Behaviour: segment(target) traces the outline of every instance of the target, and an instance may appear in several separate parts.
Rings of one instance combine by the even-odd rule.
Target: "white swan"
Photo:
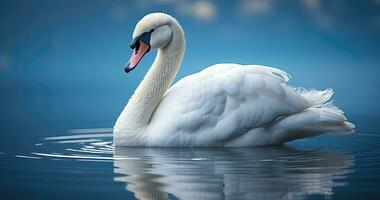
[[[342,111],[333,105],[329,101],[333,93],[330,88],[324,91],[297,89],[285,85],[289,78],[288,74],[276,68],[255,65],[219,64],[209,67],[202,71],[183,78],[171,87],[171,84],[180,66],[184,54],[185,46],[184,32],[178,22],[172,17],[163,13],[153,13],[147,15],[139,21],[134,30],[131,46],[134,51],[130,60],[125,68],[125,72],[130,72],[150,49],[159,49],[153,64],[118,118],[114,127],[114,143],[118,146],[244,146],[275,145],[301,138],[319,135],[325,133],[345,134],[353,132],[354,125],[345,118]]]

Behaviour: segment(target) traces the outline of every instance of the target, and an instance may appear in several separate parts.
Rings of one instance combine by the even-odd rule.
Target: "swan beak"
[[[134,51],[129,61],[124,68],[124,70],[127,74],[128,73],[133,70],[144,56],[145,54],[149,52],[151,48],[150,43],[151,35],[154,30],[155,29],[151,29],[150,31],[142,33],[142,34],[134,38],[131,43],[130,46]]]
[[[137,46],[135,47],[131,57],[129,61],[124,68],[124,70],[127,74],[128,73],[133,70],[145,55],[145,54],[149,52],[150,48],[150,45],[148,45],[141,41],[138,41],[139,45],[135,45]]]

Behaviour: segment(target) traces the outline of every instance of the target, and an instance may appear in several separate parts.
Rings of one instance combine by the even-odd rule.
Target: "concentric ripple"
[[[112,132],[109,131],[109,129],[97,129],[93,130],[89,129],[83,129],[81,130],[77,129],[75,130],[69,130],[70,135],[61,136],[56,136],[44,138],[42,143],[38,143],[37,147],[35,152],[31,152],[31,154],[38,156],[50,158],[73,159],[88,159],[101,161],[104,160],[109,160],[120,159],[113,156],[114,148],[112,144]],[[56,152],[47,151],[55,148]],[[73,135],[71,135],[72,133],[77,133]]]

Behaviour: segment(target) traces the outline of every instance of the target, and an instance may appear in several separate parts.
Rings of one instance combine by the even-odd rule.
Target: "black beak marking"
[[[150,46],[151,33],[154,32],[154,29],[151,29],[150,31],[142,33],[142,34],[134,38],[133,39],[130,44],[130,48],[133,49],[138,48],[139,46],[139,41],[143,42],[148,45]]]
[[[124,68],[124,70],[127,74],[128,73],[134,69],[131,69],[130,67],[130,63],[128,62]]]

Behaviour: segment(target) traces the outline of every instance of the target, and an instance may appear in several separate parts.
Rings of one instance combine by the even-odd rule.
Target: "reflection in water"
[[[353,157],[342,153],[315,150],[311,151],[301,150],[285,147],[247,148],[222,149],[216,148],[207,149],[197,148],[147,148],[115,147],[114,158],[127,157],[140,159],[114,159],[114,165],[115,181],[125,182],[127,190],[133,192],[138,199],[168,199],[170,194],[182,199],[285,199],[304,198],[311,194],[332,195],[332,187],[345,185],[346,176],[354,162]]]
[[[380,150],[377,146],[380,142],[379,130],[375,122],[370,125],[361,122],[363,128],[355,134],[344,137],[329,136],[296,141],[282,147],[235,148],[231,149],[211,148],[149,148],[113,147],[112,142],[112,134],[105,129],[96,129],[96,133],[77,130],[81,134],[66,134],[41,139],[32,145],[23,147],[1,146],[0,153],[0,182],[1,186],[12,185],[16,190],[3,188],[2,199],[19,199],[17,198],[7,198],[7,193],[26,188],[33,188],[33,194],[42,195],[34,198],[43,199],[69,194],[71,199],[83,199],[85,193],[87,199],[105,199],[99,194],[108,194],[107,198],[120,199],[153,199],[298,199],[323,199],[327,197],[343,199],[379,199],[379,182]],[[30,198],[30,193],[18,193],[21,200]]]
[[[114,181],[125,183],[126,191],[120,190],[120,184],[114,184],[113,195],[117,194],[128,199],[131,191],[137,199],[189,199],[193,200],[212,199],[304,199],[313,194],[320,195],[317,199],[332,195],[334,187],[343,186],[348,184],[355,185],[355,179],[346,176],[355,169],[363,170],[370,169],[378,163],[379,149],[375,148],[380,139],[372,134],[363,134],[338,140],[333,137],[320,138],[318,142],[304,140],[280,147],[230,148],[160,148],[138,147],[113,147],[112,142],[112,134],[107,132],[86,134],[66,135],[45,138],[37,143],[31,152],[26,151],[8,152],[0,156],[7,160],[6,165],[0,165],[3,174],[10,174],[19,179],[19,174],[25,174],[31,177],[50,177],[49,181],[53,183],[66,180],[70,177],[71,182],[66,186],[82,188],[83,181],[94,183],[91,187],[93,191],[104,190],[103,186],[111,181],[109,172],[113,170]],[[366,186],[345,188],[339,192],[334,190],[337,196],[352,190],[359,194],[364,187],[376,195],[379,178],[376,173],[371,173],[370,177],[364,173],[355,173],[355,177],[361,177],[361,184],[365,182]],[[57,187],[66,187],[61,185],[49,184],[55,192]],[[78,174],[88,174],[88,177],[78,177]],[[98,186],[93,182],[94,178],[98,180]],[[25,181],[35,184],[39,182],[35,181]],[[54,173],[55,176],[46,176]]]

